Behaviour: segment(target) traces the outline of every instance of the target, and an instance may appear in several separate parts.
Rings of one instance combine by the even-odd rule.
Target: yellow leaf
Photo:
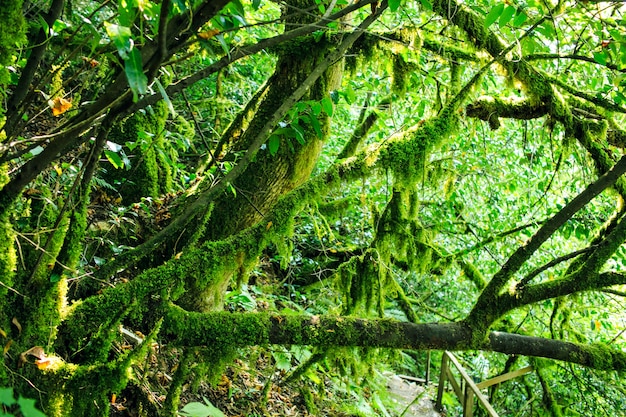
[[[62,171],[60,167],[58,166],[60,165],[55,165],[54,168],[55,171],[59,176],[62,175]]]
[[[22,328],[21,324],[19,322],[16,317],[13,317],[12,322],[18,330],[18,331],[21,335]]]
[[[61,97],[56,97],[53,99],[48,101],[49,106],[52,110],[54,116],[58,116],[64,113],[72,107],[71,102]]]
[[[2,329],[0,327],[0,335],[5,338],[7,337],[7,333]]]
[[[5,345],[3,349],[3,354],[6,354],[8,351],[13,342],[12,340],[9,340]]]
[[[198,33],[198,37],[199,37],[205,40],[208,40],[220,33],[220,31],[216,29],[209,29],[211,30],[206,30],[208,31]]]

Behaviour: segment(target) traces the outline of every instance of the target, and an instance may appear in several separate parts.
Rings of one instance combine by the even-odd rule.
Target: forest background
[[[625,173],[626,49],[622,2],[523,0],[326,1],[126,0],[0,0],[0,337],[4,358],[0,373],[0,399],[5,413],[52,416],[175,415],[206,382],[220,385],[251,374],[262,388],[228,395],[245,405],[287,388],[300,392],[303,413],[333,407],[333,415],[386,415],[377,387],[380,370],[424,373],[426,352],[457,351],[477,380],[532,365],[535,372],[489,393],[493,404],[505,415],[619,415],[624,409],[626,258]],[[332,402],[325,385],[334,385]]]

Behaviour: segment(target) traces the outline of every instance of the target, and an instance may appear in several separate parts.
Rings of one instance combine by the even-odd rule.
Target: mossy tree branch
[[[283,316],[260,313],[190,313],[172,305],[166,315],[160,336],[174,345],[215,347],[224,346],[245,347],[255,345],[281,344],[286,345],[310,345],[323,347],[346,346],[358,346],[425,350],[429,349],[446,350],[470,350],[479,349],[497,352],[549,358],[564,361],[602,370],[626,370],[626,353],[601,346],[577,344],[563,341],[492,331],[482,343],[474,343],[472,337],[473,330],[459,323],[424,323],[418,324],[385,319],[368,320],[351,317],[294,315]]]
[[[623,157],[612,169],[603,175],[596,181],[590,185],[544,224],[531,238],[528,242],[516,250],[502,267],[492,278],[482,293],[466,319],[469,324],[480,325],[487,329],[509,307],[493,302],[499,300],[498,297],[514,274],[522,267],[547,239],[551,237],[562,225],[589,202],[607,188],[613,185],[626,171],[626,157]]]

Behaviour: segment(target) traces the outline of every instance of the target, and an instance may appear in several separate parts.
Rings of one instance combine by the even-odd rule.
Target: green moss
[[[108,163],[103,164],[106,170],[105,180],[114,185],[122,196],[124,203],[131,203],[139,201],[141,197],[156,197],[171,190],[172,184],[172,171],[164,154],[172,149],[164,142],[165,122],[168,116],[167,105],[161,101],[143,111],[138,112],[118,123],[112,128],[109,135],[110,141],[124,146],[125,152],[129,157],[131,165],[121,169],[117,169]],[[133,149],[128,148],[125,144],[132,144]]]
[[[13,63],[15,59],[14,55],[17,46],[25,40],[25,32],[24,15],[22,9],[23,0],[0,0],[0,25],[3,29],[0,33],[0,86],[6,85],[9,81],[9,73],[7,66]],[[0,114],[5,109],[0,108]]]

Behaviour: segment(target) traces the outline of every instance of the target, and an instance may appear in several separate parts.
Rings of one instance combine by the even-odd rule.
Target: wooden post
[[[431,351],[429,350],[428,349],[427,354],[426,368],[425,379],[425,387],[427,387],[429,383],[430,372],[431,358]]]
[[[445,386],[447,370],[447,352],[443,352],[440,373],[437,396],[436,405],[438,410],[443,410],[442,403],[442,399]]]
[[[465,384],[464,396],[463,401],[463,416],[466,417],[473,417],[473,410],[474,398],[472,390],[469,384]]]

